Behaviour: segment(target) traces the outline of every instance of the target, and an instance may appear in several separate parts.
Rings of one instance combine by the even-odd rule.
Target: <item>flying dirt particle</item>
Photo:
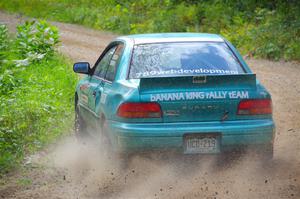
[[[293,128],[292,128],[287,131],[293,131]]]
[[[268,183],[268,180],[265,180],[265,183]]]
[[[171,187],[170,185],[169,189],[173,189],[172,185]]]
[[[161,193],[163,190],[161,187],[160,189]]]
[[[295,188],[295,185],[291,185],[293,184],[289,185],[289,189],[292,190],[296,189]]]
[[[298,179],[294,179],[295,183],[297,180]]]
[[[132,173],[135,173],[135,170],[132,170]]]
[[[66,176],[64,174],[63,179],[64,180],[66,180]]]
[[[291,194],[292,198],[294,195],[295,194]]]
[[[227,194],[230,192],[227,190],[226,193]]]
[[[114,175],[113,171],[112,173],[111,171],[111,175]]]
[[[218,192],[215,192],[216,195],[218,195]]]

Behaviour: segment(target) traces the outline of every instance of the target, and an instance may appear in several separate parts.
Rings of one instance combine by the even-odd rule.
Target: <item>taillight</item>
[[[158,118],[162,117],[162,114],[160,106],[158,103],[150,102],[142,103],[128,102],[120,105],[118,109],[117,114],[119,117],[128,118]]]
[[[250,99],[248,100],[243,100],[239,103],[238,110],[237,114],[242,115],[253,115],[268,114],[272,114],[272,103],[271,99]]]

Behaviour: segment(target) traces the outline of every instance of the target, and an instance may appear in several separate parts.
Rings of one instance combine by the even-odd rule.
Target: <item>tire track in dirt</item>
[[[117,167],[115,160],[102,157],[98,148],[88,145],[78,145],[75,139],[71,136],[28,158],[30,164],[25,164],[23,168],[8,175],[5,179],[1,179],[0,190],[0,198],[119,198],[231,198],[300,198],[300,68],[300,64],[296,62],[275,62],[264,60],[247,59],[246,61],[271,93],[273,98],[274,118],[276,122],[275,155],[272,164],[263,164],[249,157],[231,158],[222,162],[213,157],[204,157],[195,162],[183,157],[166,158],[162,155],[150,155],[146,157],[134,157],[126,170]],[[115,35],[96,31],[79,26],[54,22],[60,29],[62,45],[59,50],[75,61],[81,61],[86,60],[93,64],[102,50]],[[6,22],[13,32],[16,23],[24,19],[15,15],[10,15],[0,12],[0,22]]]

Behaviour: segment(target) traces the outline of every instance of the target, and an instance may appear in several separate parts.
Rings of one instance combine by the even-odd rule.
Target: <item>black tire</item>
[[[109,158],[113,160],[114,160],[115,163],[117,163],[120,169],[124,169],[128,168],[128,166],[130,159],[130,154],[121,152],[114,151],[113,148],[112,144],[108,136],[108,130],[106,121],[104,117],[102,117],[101,123],[100,142],[102,146],[102,150],[101,148],[103,155],[104,155]]]
[[[273,160],[274,154],[274,149],[273,144],[271,144],[263,146],[261,151],[260,154],[261,157],[264,162],[269,162]]]
[[[85,142],[86,138],[87,138],[86,125],[82,117],[79,112],[78,102],[78,98],[76,94],[75,99],[75,114],[74,129],[75,135],[78,141],[81,142]]]
[[[263,145],[251,146],[250,151],[253,157],[254,157],[259,160],[263,163],[267,165],[267,164],[272,162],[273,158],[274,151],[273,148],[273,144],[265,144],[267,145]]]
[[[106,155],[111,154],[112,150],[112,146],[107,134],[106,121],[104,117],[103,115],[100,121],[100,131],[99,140],[102,150],[105,156]]]

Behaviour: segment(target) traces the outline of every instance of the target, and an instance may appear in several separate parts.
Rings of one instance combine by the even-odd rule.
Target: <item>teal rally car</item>
[[[73,68],[76,73],[85,74],[76,87],[75,96],[75,109],[76,113],[75,124],[76,134],[80,137],[88,135],[95,139],[105,140],[116,153],[127,153],[154,150],[167,150],[172,149],[184,154],[216,154],[236,148],[252,147],[261,151],[268,157],[273,157],[273,144],[275,128],[272,116],[272,104],[270,94],[257,79],[236,49],[227,41],[219,35],[213,34],[191,33],[165,33],[163,34],[146,34],[123,36],[117,38],[111,42],[103,52],[93,67],[86,62],[75,63]]]

